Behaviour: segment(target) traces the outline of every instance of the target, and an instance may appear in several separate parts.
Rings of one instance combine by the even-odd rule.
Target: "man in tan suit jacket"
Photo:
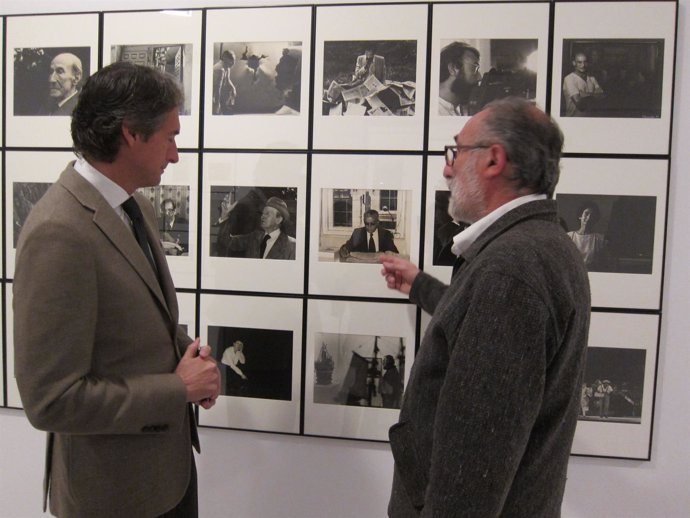
[[[179,161],[174,137],[179,133],[178,107],[182,101],[181,89],[170,76],[146,67],[118,62],[94,74],[85,85],[72,118],[72,137],[79,160],[70,163],[30,214],[19,238],[14,283],[15,374],[27,416],[35,427],[48,431],[45,490],[50,496],[50,511],[60,517],[193,517],[197,515],[196,475],[191,447],[199,448],[192,402],[210,409],[220,391],[220,377],[216,364],[209,356],[210,348],[190,339],[179,327],[176,294],[159,239],[153,206],[135,189],[158,184],[166,165]],[[122,206],[131,196],[143,213],[144,246],[135,238],[137,214],[129,215]]]

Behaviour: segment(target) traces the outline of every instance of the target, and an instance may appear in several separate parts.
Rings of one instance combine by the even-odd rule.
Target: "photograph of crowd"
[[[581,386],[579,420],[633,423],[640,424],[643,400],[644,374],[646,351],[642,349],[595,347],[588,347],[584,379]]]
[[[656,198],[652,196],[636,196],[581,194],[557,194],[558,208],[561,224],[582,254],[589,272],[627,273],[632,274],[652,274],[656,204]]]
[[[663,75],[664,39],[563,39],[561,116],[566,117],[656,118],[660,118],[661,114]]]
[[[213,350],[213,356],[218,362],[221,373],[221,394],[228,396],[291,401],[292,397],[292,375],[293,331],[236,327],[208,326],[208,340]]]
[[[385,41],[324,41],[323,115],[390,116],[412,116],[415,112],[416,88],[417,44],[416,40],[389,40]]]
[[[290,115],[300,114],[301,106],[302,41],[286,42],[222,42],[214,43],[212,73],[212,115],[261,114]]]
[[[14,48],[14,98],[13,115],[18,116],[69,116],[76,105],[81,87],[90,74],[90,47],[39,47],[35,48]]]
[[[393,337],[330,333],[316,333],[313,343],[317,344],[314,353],[314,403],[385,408],[400,408],[401,400],[404,387],[405,349],[404,338]]]

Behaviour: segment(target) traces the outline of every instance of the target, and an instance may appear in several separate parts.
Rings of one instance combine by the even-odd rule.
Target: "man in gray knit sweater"
[[[558,224],[555,200],[551,199],[558,177],[563,135],[551,118],[533,105],[517,98],[496,101],[472,118],[455,138],[456,146],[447,146],[445,174],[451,193],[450,216],[471,225],[454,238],[453,251],[457,258],[451,283],[448,287],[407,261],[389,255],[381,258],[388,287],[409,294],[411,300],[432,316],[414,363],[397,424],[389,430],[395,469],[389,512],[390,517],[497,517],[546,518],[559,516],[570,450],[575,429],[589,323],[590,295],[587,274],[579,252]]]

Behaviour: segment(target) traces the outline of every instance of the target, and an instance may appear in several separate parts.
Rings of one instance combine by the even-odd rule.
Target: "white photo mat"
[[[560,194],[651,196],[656,198],[653,253],[651,274],[639,274],[596,272],[589,272],[589,276],[593,307],[603,307],[641,309],[660,309],[660,301],[664,247],[668,161],[664,160],[564,158],[561,163],[561,176],[555,192],[556,201]]]
[[[206,10],[206,54],[204,67],[205,81],[204,122],[204,148],[256,149],[306,149],[309,113],[309,71],[311,40],[311,9],[307,7],[287,7],[281,8]],[[212,101],[214,50],[214,43],[229,42],[249,43],[274,41],[301,42],[302,51],[300,111],[298,115],[249,114],[220,116],[212,114]],[[239,66],[240,56],[236,56],[235,66]]]
[[[304,251],[306,208],[306,156],[301,154],[208,154],[204,155],[203,211],[202,218],[202,288],[247,291],[302,293],[304,289]],[[216,186],[281,187],[297,187],[296,256],[295,260],[254,259],[221,257],[210,256],[211,206],[211,188]]]
[[[545,108],[547,80],[549,16],[549,2],[538,3],[456,4],[433,4],[432,50],[430,68],[429,141],[428,150],[442,150],[443,146],[454,144],[453,137],[458,134],[470,117],[462,116],[443,116],[438,113],[440,58],[442,43],[448,40],[463,41],[472,45],[476,40],[497,39],[538,39],[537,62],[537,87],[536,102],[540,107]],[[483,76],[489,70],[491,65],[485,52],[480,47],[480,72]]]
[[[423,147],[424,109],[426,75],[424,62],[426,58],[427,5],[390,5],[344,6],[317,6],[314,90],[314,121],[313,146],[317,149],[417,150]],[[321,115],[324,73],[324,43],[328,41],[355,41],[360,40],[416,40],[416,100],[414,116],[358,116],[346,117]],[[352,69],[354,70],[357,55],[352,55]]]
[[[7,89],[5,101],[7,109],[6,132],[6,146],[22,146],[71,147],[70,124],[71,118],[67,116],[15,116],[13,108],[14,104],[14,49],[23,48],[75,47],[90,47],[90,64],[89,68],[91,75],[97,71],[98,57],[98,39],[99,25],[98,14],[72,14],[68,15],[43,15],[7,18],[6,65],[6,81]],[[49,81],[46,76],[46,89]],[[41,125],[38,133],[37,124]]]
[[[422,158],[417,156],[350,155],[315,155],[312,162],[309,273],[309,293],[340,296],[362,296],[396,298],[406,298],[401,293],[388,289],[384,280],[380,274],[381,264],[361,264],[334,262],[324,262],[319,259],[319,240],[324,218],[321,196],[322,189],[332,188],[337,189],[380,189],[409,191],[410,195],[407,214],[403,215],[407,220],[409,251],[409,259],[417,264],[419,256],[419,238],[421,206],[421,182]],[[349,238],[349,234],[343,237],[343,243]]]
[[[642,395],[641,423],[628,423],[578,420],[571,454],[613,457],[648,460],[650,456],[653,406],[654,402],[655,372],[658,340],[659,316],[641,314],[601,313],[593,312],[591,320],[588,347],[598,347],[636,349],[645,349],[644,385]]]
[[[668,154],[670,146],[671,98],[674,67],[676,16],[677,2],[641,2],[556,2],[555,9],[551,114],[557,121],[566,137],[564,152],[653,154]],[[562,90],[561,72],[565,69],[572,69],[572,63],[563,63],[563,39],[605,39],[631,39],[660,38],[664,40],[663,79],[661,107],[661,116],[657,118],[616,118],[560,117]],[[625,23],[620,23],[623,5]]]
[[[394,409],[346,406],[342,405],[322,404],[314,402],[314,361],[321,348],[321,343],[314,343],[316,333],[351,334],[396,337],[403,338],[405,346],[405,364],[404,381],[405,387],[409,381],[410,371],[414,360],[416,313],[415,306],[410,304],[379,303],[314,300],[309,302],[308,310],[305,385],[305,434],[338,437],[384,441],[388,441],[388,429],[397,421],[399,410]]]
[[[178,323],[186,328],[187,332],[187,335],[194,339],[197,337],[196,330],[196,295],[193,293],[181,292],[177,292],[177,298],[179,314]]]
[[[302,324],[302,307],[303,303],[301,299],[236,296],[203,294],[201,298],[200,313],[201,340],[203,344],[208,344],[208,326],[237,327],[292,331],[293,346],[292,353],[292,378],[291,397],[290,401],[229,396],[221,395],[209,411],[200,410],[200,424],[206,426],[291,433],[300,433],[300,403]],[[256,347],[261,345],[248,344],[248,347]]]
[[[176,139],[179,147],[198,148],[199,122],[199,111],[201,52],[201,32],[202,10],[190,10],[188,11],[171,11],[116,13],[104,13],[103,60],[104,66],[111,63],[111,48],[115,45],[179,45],[191,44],[191,68],[184,67],[184,73],[191,75],[191,108],[190,115],[180,115],[181,133]]]

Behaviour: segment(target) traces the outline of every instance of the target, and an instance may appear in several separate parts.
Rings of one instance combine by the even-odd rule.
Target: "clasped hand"
[[[187,391],[187,400],[208,409],[214,405],[220,393],[220,372],[215,361],[211,356],[211,347],[207,345],[200,347],[200,339],[198,338],[188,346],[175,371],[185,384]]]

